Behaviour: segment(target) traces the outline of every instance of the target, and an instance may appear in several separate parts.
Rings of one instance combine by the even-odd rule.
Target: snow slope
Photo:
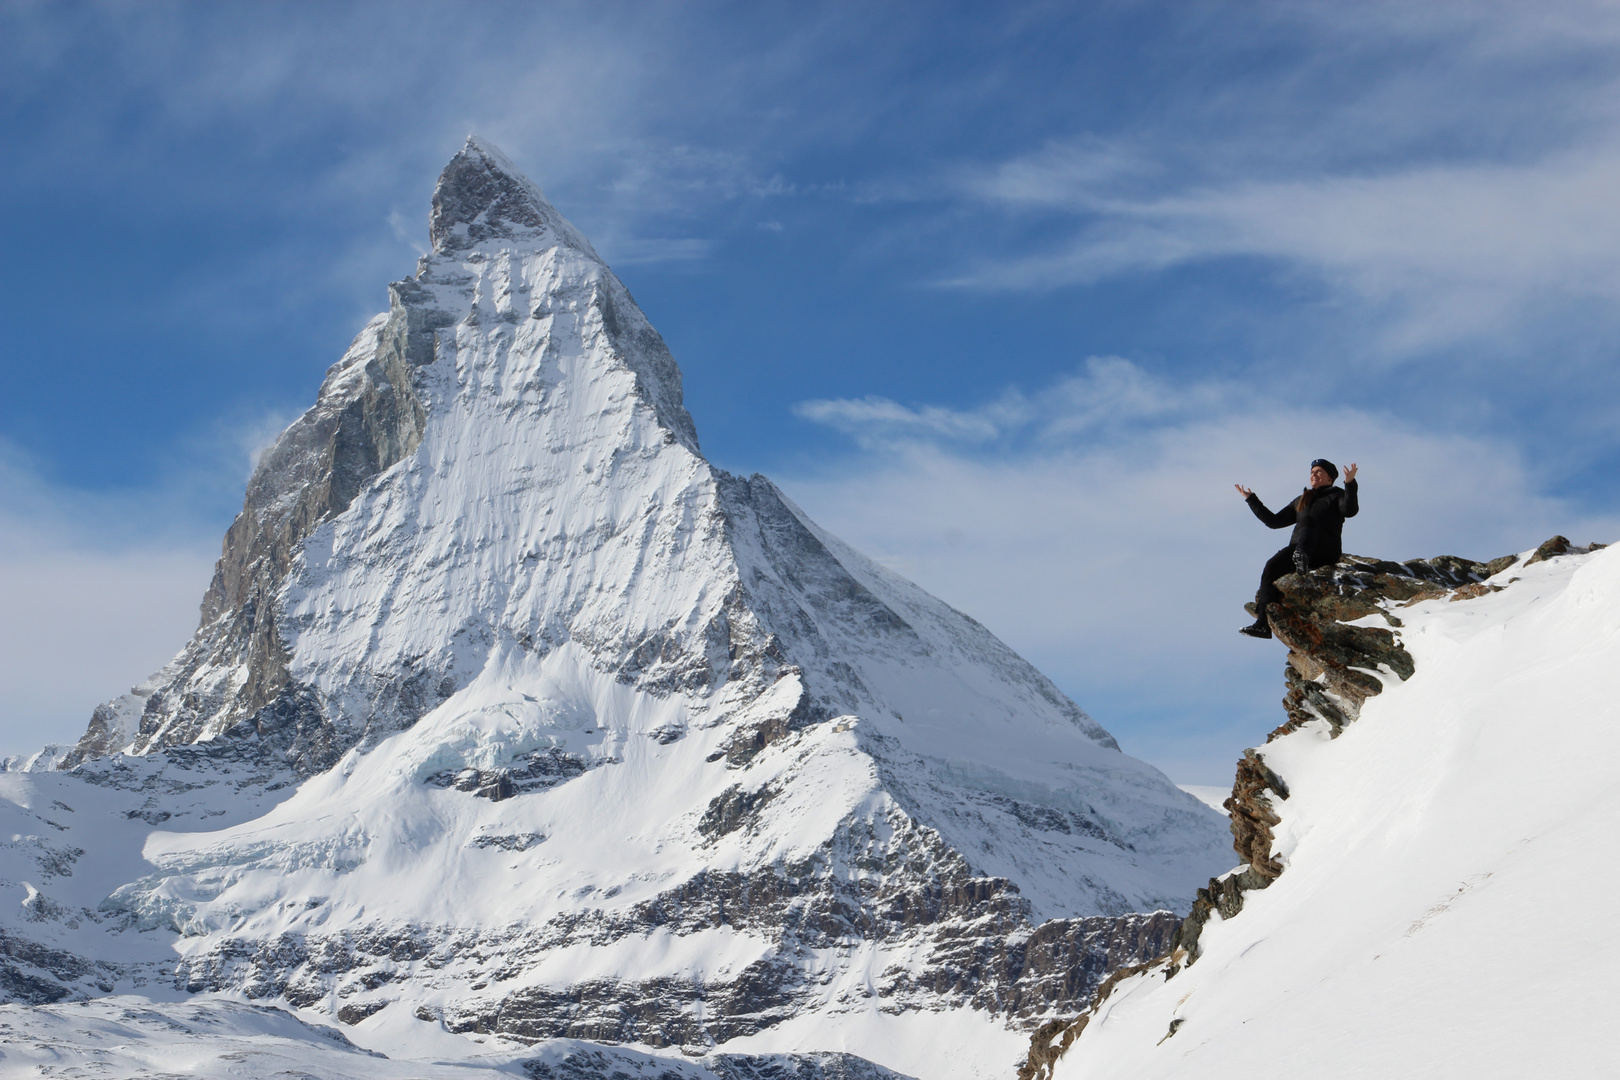
[[[1493,581],[1505,590],[1460,602],[1434,599],[1400,611],[1401,639],[1416,661],[1416,675],[1366,702],[1359,720],[1330,742],[1323,727],[1307,727],[1264,746],[1264,761],[1289,785],[1274,846],[1286,869],[1267,890],[1247,893],[1240,914],[1204,927],[1198,961],[1166,981],[1160,972],[1122,982],[1055,1068],[1058,1080],[1228,1077],[1253,1071],[1313,1077],[1597,1077],[1615,1074],[1612,1005],[1620,996],[1620,948],[1597,915],[1620,885],[1614,838],[1620,831],[1620,705],[1620,547],[1503,570]]]
[[[154,794],[140,855],[86,865],[75,889],[101,894],[85,955],[163,940],[177,951],[176,992],[223,992],[342,1018],[358,1037],[425,1024],[532,1040],[573,1036],[706,1053],[721,1045],[851,1049],[907,1072],[906,1047],[959,1045],[958,1075],[997,1075],[1017,1056],[1017,1027],[1072,1004],[1108,963],[1149,947],[1164,923],[1129,914],[1186,906],[1195,885],[1230,862],[1224,822],[1150,766],[1125,756],[1103,729],[983,627],[824,533],[763,477],[729,476],[703,459],[669,351],[590,244],[494,148],[470,139],[434,190],[430,253],[327,375],[316,404],[263,457],[226,544],[196,637],[161,673],[98,713],[67,763],[87,783],[130,755],[150,755],[146,780],[113,783],[120,799],[165,786],[228,817],[157,820],[169,807]],[[57,889],[19,847],[18,896]],[[24,785],[12,802],[36,807],[48,792]],[[28,940],[69,933],[58,919]],[[63,971],[79,994],[101,985]]]
[[[359,1046],[331,1027],[303,1021],[279,1009],[205,997],[179,1003],[156,1003],[130,995],[40,1007],[0,1005],[0,1078],[21,1080],[43,1076],[182,1077],[204,1080],[261,1080],[271,1077],[367,1080],[488,1080],[508,1076],[540,1080],[911,1080],[843,1054],[716,1055],[698,1060],[641,1053],[572,1040],[556,1040],[539,1047],[451,1045],[451,1057],[382,1052]]]
[[[289,770],[239,758],[232,763],[195,753],[181,752],[151,757],[122,756],[89,763],[70,773],[42,770],[0,772],[0,926],[0,997],[7,1001],[42,1002],[121,989],[160,994],[173,984],[174,939],[171,933],[144,933],[129,914],[106,902],[111,892],[153,869],[141,853],[155,826],[211,830],[256,817],[287,795],[294,777]]]

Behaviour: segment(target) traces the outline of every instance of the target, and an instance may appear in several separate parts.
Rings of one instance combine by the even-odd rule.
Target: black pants
[[[1281,577],[1294,572],[1293,557],[1294,547],[1288,546],[1281,549],[1268,559],[1263,569],[1260,586],[1255,599],[1257,609],[1281,599],[1281,593],[1274,583]],[[1337,562],[1339,556],[1312,552],[1307,548],[1308,565],[1313,569]]]

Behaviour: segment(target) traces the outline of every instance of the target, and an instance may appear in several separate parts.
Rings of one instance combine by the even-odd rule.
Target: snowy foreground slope
[[[568,1039],[550,1040],[536,1047],[490,1048],[451,1038],[408,1057],[387,1054],[356,1045],[335,1028],[299,1020],[281,1009],[214,998],[157,1004],[141,998],[118,996],[47,1006],[0,1005],[0,1079],[59,1076],[266,1080],[272,1078],[335,1080],[496,1080],[503,1075],[543,1080],[903,1080],[908,1078],[845,1053],[743,1055],[719,1053],[696,1059],[683,1059]]]
[[[1223,921],[1215,914],[1198,938],[1199,958],[1166,980],[1163,966],[1119,983],[1054,1067],[1056,1080],[1230,1077],[1249,1074],[1260,1060],[1267,1074],[1312,1077],[1595,1077],[1616,1075],[1613,1006],[1620,998],[1620,946],[1598,916],[1620,885],[1615,839],[1620,830],[1620,547],[1510,567],[1461,595],[1390,607],[1416,670],[1405,683],[1392,678],[1336,740],[1321,719],[1266,744],[1260,755],[1289,793],[1274,802],[1273,851],[1283,870],[1267,889],[1245,893],[1241,911]]]
[[[1107,970],[1158,952],[1199,881],[1231,864],[1221,818],[1138,760],[986,629],[824,533],[764,478],[729,476],[702,458],[674,361],[627,291],[581,236],[496,150],[469,139],[434,190],[430,253],[328,374],[316,404],[265,453],[225,545],[196,636],[161,673],[97,713],[59,772],[6,775],[10,844],[0,850],[0,980],[11,1000],[37,1003],[112,992],[234,996],[336,1021],[361,1045],[410,1046],[426,1031],[531,1044],[563,1036],[708,1058],[716,1051],[851,1051],[914,1076],[1006,1075],[1038,1019],[1074,1009]]]

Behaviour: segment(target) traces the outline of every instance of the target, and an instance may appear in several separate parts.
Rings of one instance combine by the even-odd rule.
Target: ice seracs
[[[824,533],[766,478],[727,475],[703,459],[670,351],[593,248],[498,151],[472,138],[445,169],[433,196],[430,252],[327,375],[316,403],[263,457],[228,536],[196,637],[162,673],[97,714],[68,765],[124,754],[247,757],[301,780],[277,806],[211,833],[197,820],[147,838],[145,872],[109,885],[105,916],[178,936],[176,987],[274,1001],[352,1019],[357,1033],[434,1025],[525,1039],[571,1036],[662,1047],[850,1048],[906,1072],[883,1056],[946,1014],[975,1034],[961,1075],[1001,1073],[1021,1048],[1016,1026],[1060,1008],[1083,988],[1053,971],[1094,954],[1148,949],[1174,918],[1130,914],[1185,907],[1195,884],[1231,863],[1223,821],[1152,768],[1133,759],[1048,680],[975,622]]]

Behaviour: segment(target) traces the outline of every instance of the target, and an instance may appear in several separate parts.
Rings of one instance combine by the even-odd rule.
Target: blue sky
[[[1488,558],[1562,532],[1579,541],[1615,539],[1619,490],[1620,7],[1599,3],[1541,4],[394,4],[0,4],[0,266],[0,373],[0,752],[77,736],[93,707],[159,666],[184,640],[255,451],[312,401],[322,373],[416,259],[435,175],[470,131],[501,145],[591,239],[628,285],[678,357],[705,451],[726,469],[767,472],[824,524],[981,620],[1044,669],[1134,752],[1188,783],[1225,783],[1236,756],[1280,719],[1282,651],[1234,635],[1261,562],[1281,541],[1254,523],[1230,488],[1238,480],[1281,502],[1316,455],[1361,462],[1366,512],[1346,530],[1349,550],[1403,558],[1450,552]]]

